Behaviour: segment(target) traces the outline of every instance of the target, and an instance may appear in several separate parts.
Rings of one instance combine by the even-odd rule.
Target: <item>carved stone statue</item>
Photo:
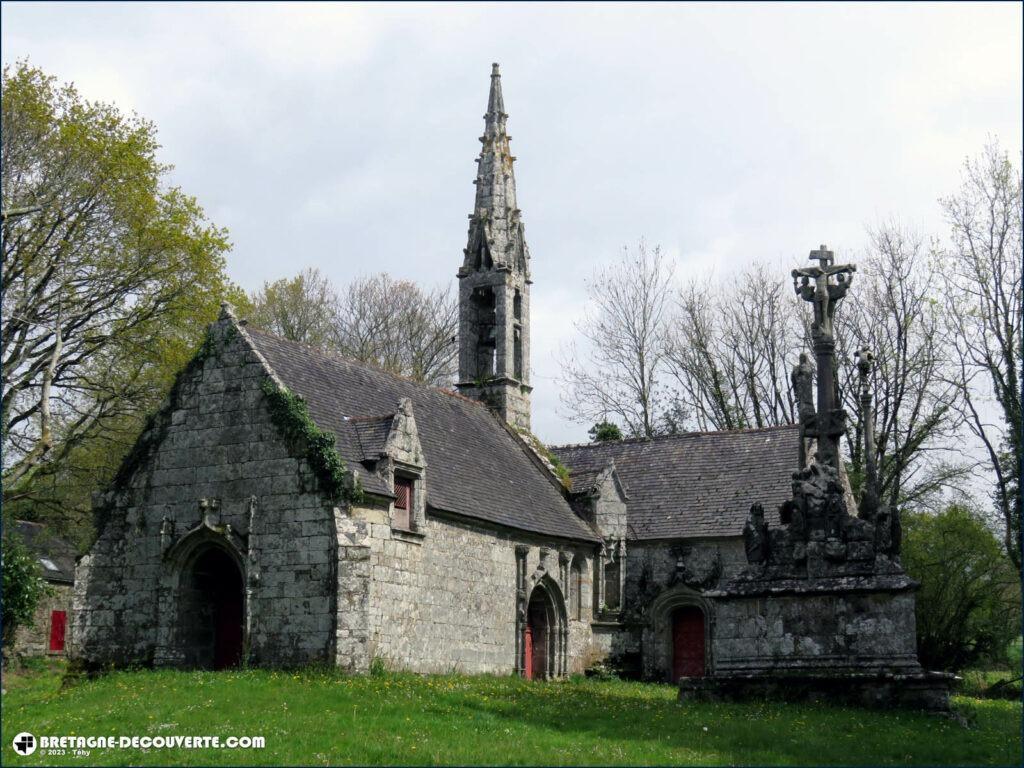
[[[815,408],[813,400],[814,380],[814,367],[811,363],[807,354],[802,352],[799,357],[799,363],[792,369],[791,380],[794,395],[797,405],[800,422],[804,423],[810,418],[814,416]]]
[[[758,502],[751,506],[743,532],[744,542],[747,560],[751,564],[763,564],[767,562],[770,552],[770,546],[767,523],[765,522],[763,506]]]

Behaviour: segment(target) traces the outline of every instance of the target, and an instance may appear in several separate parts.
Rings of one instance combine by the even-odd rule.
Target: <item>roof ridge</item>
[[[575,443],[547,446],[551,450],[578,448],[594,448],[608,445],[631,444],[704,436],[742,434],[773,431],[781,431],[800,427],[798,423],[791,424],[724,430],[692,431],[646,437],[631,437],[608,441],[584,443]]]
[[[239,320],[239,324],[243,326],[248,333],[253,332],[302,349],[310,353],[331,361],[339,362],[367,369],[424,389],[464,401],[477,406],[486,407],[481,402],[463,395],[455,391],[414,379],[387,369],[373,361],[362,361],[333,350],[322,349],[306,343],[289,339],[266,329],[250,325],[247,320]]]

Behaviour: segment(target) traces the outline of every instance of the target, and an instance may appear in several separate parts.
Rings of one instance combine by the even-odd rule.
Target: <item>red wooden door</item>
[[[51,623],[49,649],[52,652],[63,652],[65,645],[66,621],[66,611],[58,610],[51,611]]]
[[[533,680],[533,637],[532,628],[527,624],[524,635],[524,671],[526,679]]]
[[[705,646],[704,615],[699,608],[689,606],[677,610],[673,616],[672,636],[673,658],[673,683],[681,677],[703,677],[705,670]]]
[[[223,595],[216,605],[214,664],[214,669],[223,669],[235,667],[240,663],[242,651],[242,607],[241,596],[229,594]]]

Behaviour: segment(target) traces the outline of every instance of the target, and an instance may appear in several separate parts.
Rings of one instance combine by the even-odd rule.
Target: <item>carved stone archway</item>
[[[527,581],[527,588],[523,590],[517,613],[517,673],[532,679],[551,679],[564,676],[568,668],[568,636],[567,609],[563,594],[556,581],[540,568]]]
[[[680,609],[690,607],[698,608],[703,614],[705,661],[705,674],[710,674],[713,668],[712,643],[714,624],[713,604],[697,591],[681,584],[664,591],[651,602],[646,612],[646,621],[643,630],[643,669],[645,679],[672,681],[673,657],[673,616]]]
[[[245,543],[227,526],[211,526],[203,522],[172,544],[164,554],[158,604],[157,639],[153,663],[158,666],[214,668],[233,666],[244,660],[249,638],[249,618],[248,559],[245,554]],[[237,633],[238,637],[226,639],[225,635]]]

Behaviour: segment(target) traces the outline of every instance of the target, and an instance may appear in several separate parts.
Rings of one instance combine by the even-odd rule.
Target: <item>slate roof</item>
[[[384,416],[359,418],[353,418],[345,424],[355,435],[360,447],[364,460],[369,461],[376,460],[383,454],[386,441],[391,430],[395,415],[393,412]]]
[[[73,584],[74,574],[77,551],[71,544],[53,534],[44,526],[38,523],[16,520],[14,524],[16,532],[40,564],[41,573],[47,581]]]
[[[449,392],[401,378],[365,364],[319,352],[246,325],[245,332],[283,383],[306,400],[311,417],[320,428],[334,432],[341,457],[358,472],[366,491],[388,493],[382,483],[362,465],[367,444],[383,443],[384,414],[394,414],[400,398],[410,398],[427,467],[426,488],[428,508],[446,511],[516,529],[578,540],[597,541],[597,535],[574,513],[559,489],[526,453],[528,449],[481,404]],[[372,415],[373,419],[352,422]]]
[[[604,470],[604,466],[600,466],[578,471],[570,471],[569,477],[570,483],[570,492],[573,494],[583,494],[591,492],[596,489],[599,480]]]
[[[784,427],[709,433],[693,433],[642,440],[627,440],[587,445],[552,447],[552,452],[575,474],[598,472],[612,460],[629,499],[627,503],[628,537],[639,540],[731,536],[741,535],[751,503],[762,502],[768,523],[779,525],[777,507],[790,496],[792,473],[798,469],[799,429],[796,425]]]

